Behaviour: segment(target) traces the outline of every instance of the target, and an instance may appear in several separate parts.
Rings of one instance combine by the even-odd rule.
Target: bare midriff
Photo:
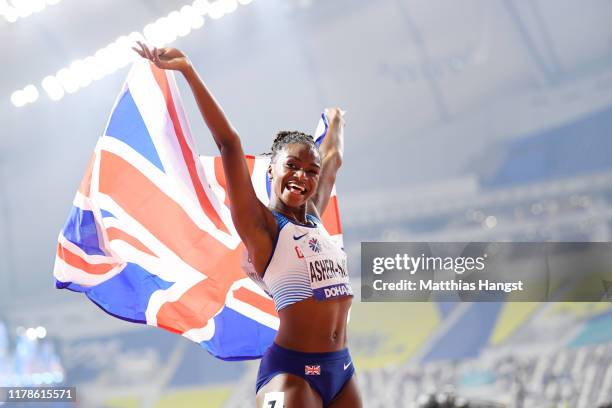
[[[351,295],[322,301],[310,298],[297,302],[279,311],[280,325],[274,342],[283,348],[304,352],[331,352],[340,350],[346,347],[347,339],[347,318],[352,299]]]

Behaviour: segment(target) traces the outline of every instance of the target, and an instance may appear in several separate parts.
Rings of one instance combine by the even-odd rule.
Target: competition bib
[[[319,234],[313,235],[306,239],[307,247],[303,247],[303,251],[314,297],[318,300],[324,300],[344,296],[348,296],[353,295],[352,289],[350,285],[347,267],[347,259],[346,254],[329,240]]]

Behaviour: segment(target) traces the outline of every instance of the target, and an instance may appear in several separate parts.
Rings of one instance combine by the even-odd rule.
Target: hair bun
[[[281,150],[285,146],[292,143],[300,143],[308,145],[312,147],[318,151],[318,146],[315,144],[313,136],[299,131],[290,131],[284,130],[278,132],[274,140],[271,149],[271,154],[273,159],[276,156],[277,152]]]

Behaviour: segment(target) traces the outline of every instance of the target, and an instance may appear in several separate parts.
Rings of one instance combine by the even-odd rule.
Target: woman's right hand
[[[154,63],[159,68],[163,69],[176,70],[182,72],[191,67],[191,62],[185,54],[177,49],[173,48],[160,48],[162,49],[155,48],[151,49],[141,42],[137,42],[140,48],[133,47],[131,48],[142,57],[147,59]]]
[[[337,124],[343,126],[345,125],[344,114],[345,112],[341,109],[337,107],[334,107],[330,108],[325,108],[324,112],[327,118],[330,123]]]

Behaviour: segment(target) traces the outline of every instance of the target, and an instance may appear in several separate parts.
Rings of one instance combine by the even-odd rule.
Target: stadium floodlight
[[[483,225],[487,228],[490,229],[492,229],[496,227],[498,222],[496,217],[492,215],[488,216],[487,216],[485,220]]]
[[[27,103],[31,103],[35,102],[38,98],[39,94],[38,90],[34,85],[30,84],[23,89],[24,95]]]
[[[10,0],[10,2],[6,0],[0,0],[0,13],[9,23],[13,23],[20,19],[25,18],[33,14],[41,12],[48,6],[57,4],[62,0]]]
[[[157,46],[161,47],[173,42],[178,38],[177,34],[169,18],[170,17],[162,17],[156,21],[160,35],[161,42]]]
[[[199,29],[200,28],[204,25],[205,21],[203,17],[199,15],[194,15],[192,19],[192,24],[191,26],[193,30]]]
[[[12,104],[16,107],[21,107],[34,102],[38,99],[39,95],[39,91],[34,85],[30,84],[20,90],[14,91],[11,95],[11,100]]]
[[[189,23],[192,30],[196,30],[204,25],[204,18],[201,13],[200,13],[192,6],[183,6],[181,9],[181,14],[183,15],[183,19]]]
[[[31,376],[31,380],[33,384],[37,386],[42,384],[42,375],[39,373],[33,373]]]
[[[57,72],[56,76],[60,84],[66,93],[74,93],[78,90],[79,86],[77,81],[73,74],[72,74],[68,68],[62,68]]]
[[[193,6],[189,5],[185,5],[180,9],[180,13],[184,23],[188,25],[192,30],[195,29],[201,28],[204,23],[204,19]]]
[[[93,81],[88,71],[88,67],[83,60],[77,60],[70,64],[69,69],[73,77],[75,82],[77,83],[79,87],[86,87]]]
[[[110,44],[106,47],[108,54],[108,58],[111,63],[111,67],[108,68],[113,72],[128,65],[132,61],[137,57],[130,47],[134,44],[127,36],[121,36],[114,42]]]
[[[38,338],[43,339],[46,337],[47,333],[47,332],[46,328],[42,326],[38,326],[35,330],[36,330],[36,334]]]
[[[162,47],[173,42],[179,37],[187,36],[194,30],[201,28],[205,22],[204,15],[208,15],[212,19],[218,19],[237,10],[238,6],[250,4],[252,0],[218,0],[212,3],[206,0],[194,0],[192,4],[186,5],[144,26],[142,32],[135,31],[119,37],[113,42],[98,50],[92,55],[73,61],[69,66],[62,68],[54,75],[46,76],[40,84],[51,101],[60,101],[67,93],[72,94],[96,81],[108,76],[138,58],[137,54],[131,49],[137,41],[142,41],[153,47]],[[32,103],[38,99],[39,95],[38,89],[34,85],[30,85],[24,89],[13,92],[10,99],[14,106],[19,107]],[[43,0],[12,0],[13,4],[25,4],[19,7],[29,7],[33,10],[38,9]],[[16,8],[9,5],[6,0],[0,0],[0,15],[6,16],[18,12]],[[61,0],[46,0],[46,4],[55,4]],[[35,7],[29,2],[37,2]]]
[[[219,19],[223,17],[224,16],[226,7],[225,6],[223,0],[219,0],[209,6],[208,15],[213,19]]]
[[[56,383],[62,383],[64,379],[64,377],[63,373],[59,371],[56,371],[52,373],[53,375],[53,381]]]
[[[89,56],[83,60],[83,62],[87,68],[86,68],[88,72],[91,77],[92,81],[96,81],[104,77],[104,73],[100,65],[94,56]]]
[[[56,76],[47,76],[42,80],[41,84],[43,89],[51,100],[56,101],[60,100],[65,94],[65,92],[58,80]]]
[[[197,14],[203,15],[208,14],[211,4],[206,0],[195,0],[192,5]]]
[[[11,11],[7,11],[4,15],[6,21],[10,23],[13,23],[17,21],[18,17],[17,13],[13,10],[9,10]]]
[[[146,25],[143,29],[143,33],[146,42],[152,44],[156,43],[159,36],[158,32],[157,27],[154,22]]]
[[[44,372],[42,375],[42,382],[47,385],[49,385],[53,384],[54,380],[53,373],[49,372]]]
[[[0,0],[0,15],[4,16],[4,17],[7,21],[11,23],[17,21],[18,17],[16,10],[8,4],[6,0]]]
[[[130,43],[129,46],[131,47],[138,41],[144,41],[144,35],[139,32],[133,32],[127,35]]]
[[[24,106],[27,102],[27,100],[23,90],[16,90],[18,91],[14,91],[11,95],[11,100],[12,104],[16,107],[20,107]]]
[[[237,10],[238,6],[238,4],[237,0],[221,0],[225,14],[229,14]]]
[[[33,341],[37,339],[36,330],[35,328],[28,328],[26,331],[26,337],[29,339],[27,340]]]
[[[31,6],[30,2],[29,2],[22,0],[18,0],[20,1],[13,0],[13,6],[19,18],[25,18],[31,15],[34,11]]]
[[[31,0],[29,1],[30,5],[30,10],[31,8],[32,13],[36,13],[41,11],[45,9],[46,8],[46,4],[45,1],[41,0]]]
[[[187,35],[191,32],[191,24],[189,20],[189,17],[179,11],[172,11],[168,16],[168,20],[167,22],[172,30],[179,36],[177,37],[183,37]]]
[[[92,66],[94,69],[92,72],[92,77],[97,78],[95,79],[100,79],[104,77],[109,74],[110,70],[109,63],[108,64],[109,59],[107,57],[108,53],[106,49],[102,48],[103,49],[98,50],[94,53],[93,58]]]

